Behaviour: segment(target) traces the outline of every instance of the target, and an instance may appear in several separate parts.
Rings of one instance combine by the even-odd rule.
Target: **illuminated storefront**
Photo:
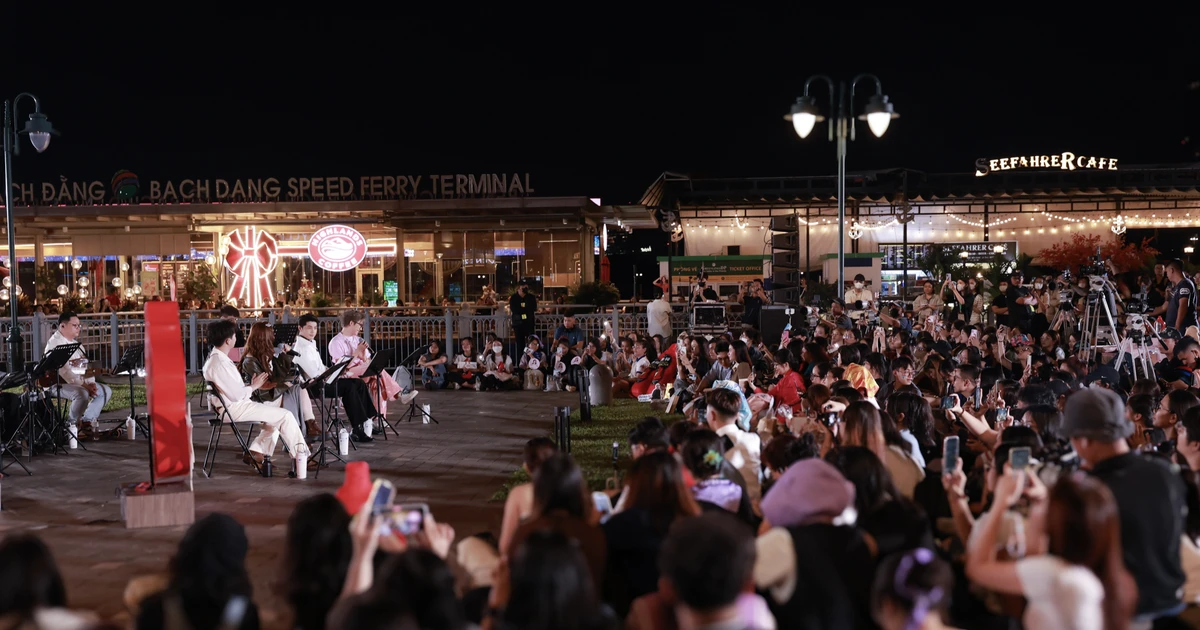
[[[586,197],[537,197],[529,173],[455,174],[217,180],[137,181],[136,175],[121,170],[109,186],[101,182],[15,183],[20,286],[48,300],[49,287],[64,285],[69,293],[95,298],[109,291],[141,300],[168,295],[172,277],[180,294],[207,267],[218,286],[215,295],[254,305],[275,301],[322,300],[340,305],[348,298],[380,304],[386,297],[407,303],[476,300],[487,285],[502,294],[515,290],[518,278],[529,277],[550,298],[595,277],[594,239],[606,224],[621,221],[655,227],[653,216],[643,208],[611,207]]]

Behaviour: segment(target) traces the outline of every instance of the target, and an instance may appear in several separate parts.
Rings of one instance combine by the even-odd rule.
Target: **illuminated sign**
[[[238,304],[252,308],[259,308],[272,304],[274,299],[271,287],[271,279],[269,275],[277,267],[279,254],[277,242],[271,234],[255,227],[243,227],[226,236],[224,259],[225,265],[235,276],[227,295],[227,299],[236,300]]]
[[[363,235],[352,227],[341,225],[329,225],[321,228],[314,233],[308,243],[308,254],[315,265],[328,271],[345,271],[357,267],[367,255],[367,243]]]
[[[975,161],[975,175],[980,178],[993,172],[1020,169],[1036,169],[1047,170],[1051,169],[1068,170],[1086,169],[1097,170],[1118,170],[1118,159],[1092,156],[1078,155],[1069,152],[1053,155],[1041,155],[1019,156],[992,159],[980,158]]]

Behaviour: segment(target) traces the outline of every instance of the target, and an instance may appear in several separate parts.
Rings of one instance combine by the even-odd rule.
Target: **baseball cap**
[[[1116,393],[1102,388],[1088,388],[1071,395],[1067,400],[1062,427],[1062,434],[1068,438],[1080,437],[1106,442],[1113,442],[1129,437],[1133,431],[1133,424],[1126,418],[1124,404]]]

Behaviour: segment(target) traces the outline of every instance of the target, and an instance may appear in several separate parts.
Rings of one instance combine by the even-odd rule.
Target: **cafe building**
[[[349,298],[374,304],[477,300],[487,286],[503,295],[515,290],[517,279],[529,278],[548,300],[596,277],[599,241],[610,226],[657,227],[654,215],[642,206],[604,206],[599,198],[538,195],[529,173],[509,173],[147,180],[129,171],[119,171],[108,180],[14,183],[18,277],[24,292],[36,291],[41,302],[58,294],[94,299],[111,291],[139,301],[169,295],[172,279],[180,295],[207,276],[217,285],[216,293],[252,307],[307,298],[339,305]]]
[[[838,180],[833,176],[745,178],[696,178],[666,172],[648,188],[640,203],[674,226],[675,255],[699,259],[729,257],[736,261],[748,256],[764,258],[763,277],[795,281],[802,272],[822,272],[826,282],[837,276],[836,259],[840,226],[847,259],[846,280],[852,280],[856,267],[875,270],[875,285],[886,295],[899,293],[901,278],[918,279],[924,273],[907,267],[932,248],[953,247],[969,263],[985,261],[998,252],[1011,259],[1024,252],[1036,259],[1041,250],[1085,234],[1110,239],[1128,232],[1138,240],[1156,233],[1148,230],[1188,229],[1200,235],[1200,164],[1128,165],[1119,159],[1064,152],[1052,156],[1022,155],[980,159],[965,173],[934,174],[900,168],[848,173],[846,182],[845,225],[839,226],[836,193]]]

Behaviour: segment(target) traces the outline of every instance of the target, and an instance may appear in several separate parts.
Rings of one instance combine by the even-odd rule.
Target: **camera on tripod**
[[[1135,334],[1141,334],[1145,325],[1145,320],[1142,314],[1138,314],[1128,313],[1126,319],[1126,329],[1131,337]]]
[[[1098,252],[1096,255],[1089,258],[1087,264],[1081,265],[1079,275],[1096,276],[1106,276],[1108,272],[1106,264]],[[1091,284],[1095,285],[1095,278],[1090,278]]]
[[[1131,316],[1134,314],[1142,315],[1147,313],[1151,310],[1149,306],[1146,302],[1141,300],[1132,299],[1125,302],[1125,312]]]

